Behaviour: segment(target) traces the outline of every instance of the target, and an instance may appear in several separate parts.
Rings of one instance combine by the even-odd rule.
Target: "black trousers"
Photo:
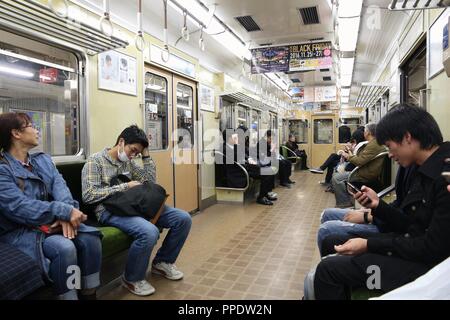
[[[248,164],[246,167],[248,171],[250,177],[261,180],[260,181],[260,190],[258,198],[261,198],[267,196],[268,192],[270,192],[274,187],[275,175],[262,175],[261,173],[261,169],[260,167],[256,165],[252,165]]]
[[[432,267],[423,264],[395,257],[372,253],[365,253],[357,256],[347,256],[341,255],[324,257],[318,265],[316,269],[314,280],[314,290],[316,299],[321,300],[342,300],[351,298],[351,288],[368,288],[368,282],[373,285],[374,267],[377,267],[379,271],[379,290],[386,292],[390,291],[414,280],[428,271]],[[334,245],[345,243],[352,236],[340,236],[332,235],[323,240],[322,253],[325,254],[335,253]]]
[[[292,171],[292,165],[291,161],[283,159],[284,160],[279,160],[279,173],[280,183],[288,183],[290,175],[291,175]]]
[[[332,153],[327,159],[320,167],[321,170],[327,170],[325,181],[327,183],[331,183],[332,176],[334,171],[334,168],[339,164],[340,160],[341,157],[339,155]]]

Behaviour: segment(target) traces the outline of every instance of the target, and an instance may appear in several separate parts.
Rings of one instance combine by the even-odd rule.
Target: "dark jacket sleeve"
[[[388,238],[368,238],[368,252],[392,255],[408,260],[424,263],[430,265],[434,265],[446,259],[450,254],[450,195],[446,188],[446,184],[440,183],[438,188],[433,189],[436,195],[434,198],[432,219],[427,230],[422,235],[415,237],[411,237],[404,235]]]
[[[385,225],[389,226],[389,230],[396,232],[407,232],[408,228],[412,222],[411,217],[406,214],[400,209],[396,206],[391,205],[386,203],[382,200],[380,200],[378,207],[372,211],[373,217],[377,219],[382,221]]]

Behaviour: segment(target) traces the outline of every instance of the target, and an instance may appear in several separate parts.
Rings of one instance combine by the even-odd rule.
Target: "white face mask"
[[[120,146],[119,144],[118,153],[118,157],[119,161],[124,162],[130,161],[129,160],[129,159],[126,153],[125,154],[124,145],[123,143],[123,149],[122,153],[120,150]]]

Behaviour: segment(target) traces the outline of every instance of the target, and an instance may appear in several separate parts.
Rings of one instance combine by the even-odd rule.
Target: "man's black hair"
[[[143,148],[147,148],[149,144],[145,132],[136,125],[131,125],[123,130],[116,140],[116,142],[115,146],[118,145],[120,138],[124,139],[126,145],[131,144],[137,143],[143,146]]]
[[[401,143],[406,133],[409,132],[412,138],[420,142],[420,147],[423,149],[429,149],[443,143],[443,136],[436,121],[428,112],[421,108],[407,104],[399,104],[387,113],[380,121],[377,126],[376,138],[378,143],[381,145],[386,143],[386,141],[391,140],[397,143]]]
[[[356,130],[352,133],[350,141],[351,140],[354,140],[356,143],[357,144],[361,142],[365,141],[364,133],[363,130]]]
[[[271,130],[267,130],[266,132],[266,136],[268,137],[272,137],[272,131]]]

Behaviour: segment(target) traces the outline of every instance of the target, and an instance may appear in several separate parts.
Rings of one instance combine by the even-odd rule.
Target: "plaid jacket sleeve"
[[[93,204],[98,203],[105,199],[111,195],[117,192],[126,190],[128,186],[127,183],[116,185],[111,187],[102,185],[102,171],[101,164],[97,163],[94,159],[89,159],[84,166],[82,172],[82,198],[84,203],[89,204]]]
[[[142,160],[143,166],[142,168],[133,161],[131,161],[131,163],[132,179],[141,182],[145,182],[147,181],[155,183],[156,181],[156,166],[152,158],[150,157]]]

